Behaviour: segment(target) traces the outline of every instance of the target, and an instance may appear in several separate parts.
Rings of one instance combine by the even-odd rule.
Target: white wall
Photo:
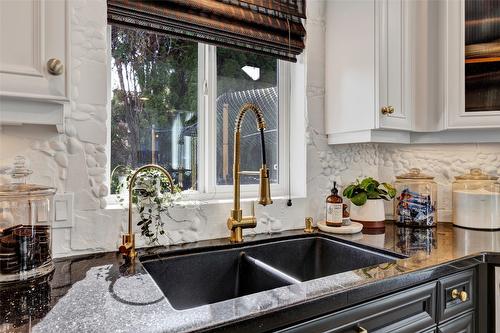
[[[106,0],[71,0],[71,110],[66,122],[66,134],[58,135],[51,127],[37,126],[3,126],[0,131],[0,165],[10,164],[16,155],[20,154],[28,157],[35,172],[29,181],[58,187],[59,192],[75,192],[74,224],[72,228],[54,229],[54,250],[56,256],[61,256],[98,251],[112,251],[116,249],[126,225],[126,212],[116,208],[106,207],[104,198],[107,194],[105,179],[107,160],[105,152],[106,144],[107,93],[106,42]],[[308,1],[307,48],[304,56],[306,68],[307,138],[307,199],[297,199],[291,208],[287,207],[284,200],[276,200],[273,205],[257,209],[259,222],[255,232],[265,232],[270,229],[288,229],[302,227],[305,215],[310,215],[318,219],[324,216],[323,202],[334,179],[344,184],[364,175],[374,175],[386,180],[392,180],[394,175],[412,166],[418,166],[431,173],[436,174],[445,200],[441,201],[440,208],[448,207],[451,176],[477,164],[489,171],[500,171],[500,145],[416,146],[357,144],[331,147],[327,145],[323,125],[324,77],[324,1]],[[166,227],[170,237],[164,242],[183,242],[227,236],[226,220],[230,207],[230,203],[187,206],[171,210],[173,219],[168,219]],[[243,205],[243,210],[249,212],[249,203]]]

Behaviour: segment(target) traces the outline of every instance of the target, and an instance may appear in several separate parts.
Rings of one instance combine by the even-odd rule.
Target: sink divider
[[[240,252],[240,260],[244,260],[253,265],[265,271],[274,277],[279,279],[285,282],[291,284],[295,284],[303,282],[285,273],[270,265],[269,265],[262,261],[252,257],[244,252]]]

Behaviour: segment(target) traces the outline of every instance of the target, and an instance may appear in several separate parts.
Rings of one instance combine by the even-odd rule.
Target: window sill
[[[185,200],[177,201],[174,207],[181,207],[186,208],[196,206],[208,206],[213,205],[232,204],[233,200],[232,198],[214,198],[205,200],[201,199],[188,198]],[[116,210],[120,210],[127,209],[126,205],[125,207],[116,202],[115,198],[111,197],[108,202],[106,209],[111,211]],[[273,200],[273,204],[285,202],[289,199],[288,196],[277,196],[272,198]],[[242,203],[254,201],[258,200],[254,196],[253,198],[250,197],[246,198],[242,198],[241,201]],[[304,196],[292,196],[291,199],[294,200],[300,200],[307,198]]]

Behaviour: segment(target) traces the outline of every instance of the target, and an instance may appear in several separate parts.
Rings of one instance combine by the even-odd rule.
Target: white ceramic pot
[[[384,203],[383,199],[369,199],[365,204],[361,206],[357,206],[351,203],[350,208],[350,219],[354,221],[369,222],[383,222],[385,219],[385,214]]]

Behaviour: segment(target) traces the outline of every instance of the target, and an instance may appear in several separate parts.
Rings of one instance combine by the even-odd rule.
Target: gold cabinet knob
[[[47,61],[47,70],[51,75],[58,76],[64,73],[64,65],[60,59],[54,58],[52,58]]]
[[[459,299],[463,302],[467,301],[468,299],[468,295],[466,291],[458,291],[457,289],[453,289],[451,293],[452,300],[453,299]]]
[[[395,110],[393,106],[384,106],[383,108],[382,106],[381,113],[384,115],[393,114]]]
[[[369,333],[367,332],[369,331],[364,328],[360,326],[358,326],[356,327],[357,333]]]

